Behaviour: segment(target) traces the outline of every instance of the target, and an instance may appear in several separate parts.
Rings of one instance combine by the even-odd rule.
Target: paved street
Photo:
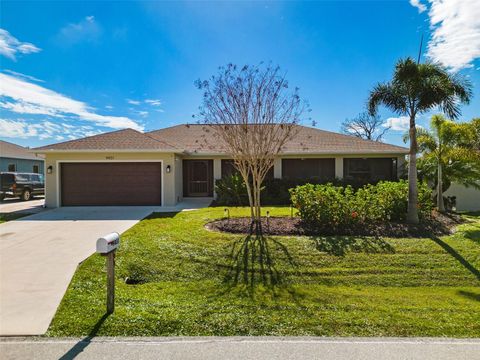
[[[281,359],[370,360],[380,359],[385,360],[473,360],[480,359],[480,340],[468,340],[388,338],[303,338],[233,337],[229,338],[213,337],[201,338],[124,338],[62,339],[3,338],[0,342],[0,352],[4,360],[11,359],[118,359],[228,359],[237,360],[260,359]]]

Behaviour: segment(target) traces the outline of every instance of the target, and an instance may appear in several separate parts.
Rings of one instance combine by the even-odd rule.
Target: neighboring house
[[[480,190],[476,189],[472,187],[466,187],[462,185],[457,183],[453,183],[449,188],[443,195],[446,196],[454,196],[456,199],[456,204],[455,209],[458,211],[480,211]]]
[[[180,125],[146,133],[128,129],[112,132],[37,148],[32,151],[46,156],[46,207],[85,205],[153,205],[172,206],[186,197],[214,197],[214,181],[232,172],[232,162],[221,146],[221,142],[208,127],[201,125]],[[286,144],[281,154],[276,158],[271,176],[278,178],[316,178],[327,180],[338,178],[358,179],[375,181],[396,179],[408,151],[406,148],[307,127],[299,126],[298,135]]]
[[[30,149],[8,142],[0,140],[0,172],[16,172],[35,173],[44,174],[44,159],[30,152]]]

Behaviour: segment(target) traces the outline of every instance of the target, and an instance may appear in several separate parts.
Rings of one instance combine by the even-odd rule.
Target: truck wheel
[[[31,193],[29,189],[25,189],[22,194],[21,198],[23,201],[27,201],[31,199]]]

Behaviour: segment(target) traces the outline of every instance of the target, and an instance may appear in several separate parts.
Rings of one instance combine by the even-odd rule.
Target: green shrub
[[[308,184],[324,184],[328,182],[319,178],[291,179],[279,179],[273,178],[265,180],[261,195],[261,201],[262,205],[287,205],[291,204],[290,194],[289,190],[298,186]],[[248,205],[248,198],[245,185],[240,175],[231,175],[231,176],[216,180],[215,186],[217,197],[216,201],[218,205],[238,206],[244,205]],[[334,180],[335,184],[342,185],[346,183],[339,179]]]
[[[317,185],[307,184],[290,190],[292,203],[298,210],[300,216],[307,226],[321,230],[327,229],[334,230],[368,223],[405,220],[408,201],[408,183],[404,180],[396,182],[380,182],[375,185],[366,185],[356,190],[351,186],[335,186],[331,184]],[[426,184],[419,184],[419,215],[421,219],[428,217],[433,207],[430,190]]]
[[[237,174],[236,174],[220,179],[216,180],[215,189],[217,196],[216,200],[219,205],[238,206],[244,205],[248,205],[248,197],[246,187],[242,177]]]

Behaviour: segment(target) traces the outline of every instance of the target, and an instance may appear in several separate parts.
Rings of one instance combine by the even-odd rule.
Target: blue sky
[[[338,131],[343,120],[362,112],[369,91],[376,82],[389,80],[396,60],[402,57],[417,55],[421,33],[425,35],[424,54],[469,78],[475,87],[472,104],[463,108],[462,120],[467,120],[480,115],[480,60],[480,2],[451,0],[447,5],[438,0],[401,1],[273,2],[94,2],[16,2],[1,1],[0,44],[0,138],[26,146],[36,146],[131,126],[146,131],[192,121],[192,114],[196,112],[201,100],[201,94],[193,84],[196,79],[205,79],[214,74],[219,66],[232,62],[241,65],[270,61],[285,70],[290,84],[300,87],[301,96],[309,101],[313,117],[319,128]],[[395,128],[386,137],[387,142],[400,144],[405,120],[383,109],[380,116]],[[421,125],[428,124],[428,114],[418,119]]]

